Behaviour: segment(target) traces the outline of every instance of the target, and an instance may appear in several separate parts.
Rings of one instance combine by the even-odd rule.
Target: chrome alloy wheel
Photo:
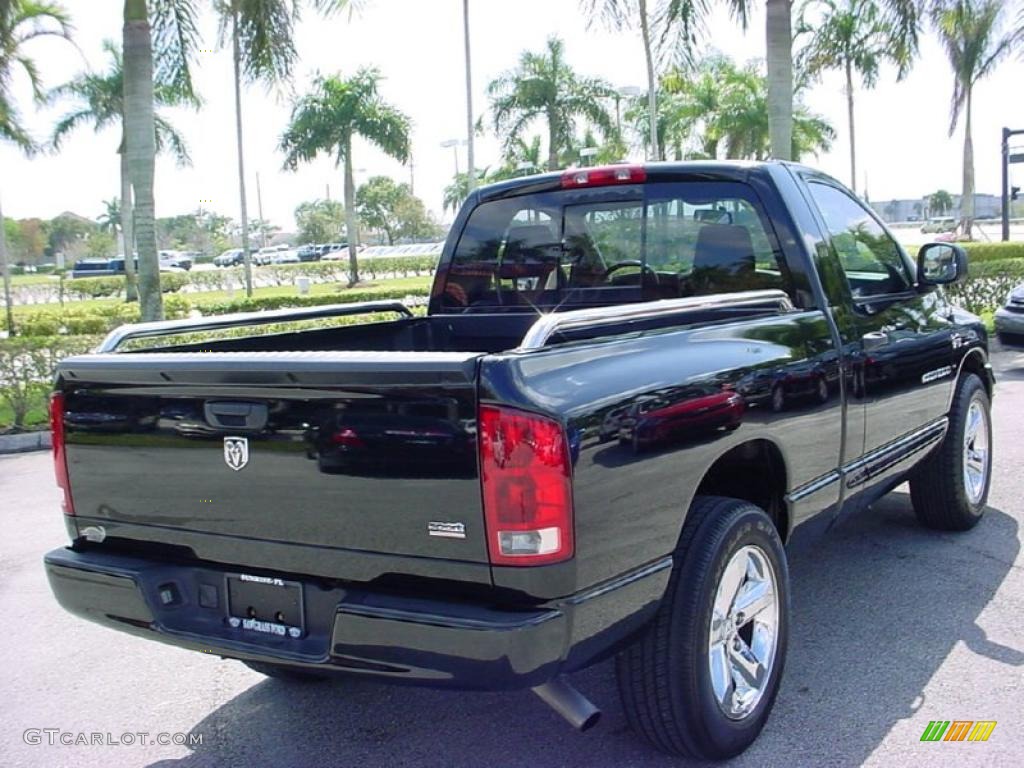
[[[732,720],[742,720],[755,709],[767,688],[777,651],[779,627],[779,606],[776,574],[765,552],[758,546],[746,545],[733,555],[723,571],[715,596],[709,633],[708,656],[711,682],[717,702],[725,715]]]
[[[980,399],[973,399],[969,405],[964,432],[963,461],[964,486],[968,500],[973,505],[978,504],[983,497],[987,485],[990,463],[989,416]]]

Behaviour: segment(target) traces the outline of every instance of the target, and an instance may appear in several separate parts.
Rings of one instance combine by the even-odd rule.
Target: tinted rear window
[[[527,195],[482,204],[473,211],[458,241],[440,302],[443,311],[488,311],[497,308],[586,306],[772,288],[789,288],[781,252],[762,206],[753,190],[746,183],[694,181],[559,191]]]

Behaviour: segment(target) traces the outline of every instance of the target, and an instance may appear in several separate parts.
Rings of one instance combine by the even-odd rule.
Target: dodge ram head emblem
[[[236,471],[243,469],[248,463],[249,457],[248,440],[244,437],[224,437],[224,457],[226,465]]]

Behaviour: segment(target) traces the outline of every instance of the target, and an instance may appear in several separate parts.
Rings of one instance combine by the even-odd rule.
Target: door
[[[931,423],[946,413],[952,382],[956,374],[954,351],[960,338],[950,317],[948,306],[939,291],[917,289],[914,267],[895,240],[866,205],[834,182],[818,177],[807,178],[810,194],[818,209],[842,277],[841,296],[832,298],[849,310],[835,312],[845,348],[851,351],[850,417],[855,419],[855,409],[861,408],[865,419],[863,454],[868,454]]]

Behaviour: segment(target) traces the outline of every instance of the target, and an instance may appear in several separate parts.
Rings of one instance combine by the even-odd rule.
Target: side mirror
[[[921,286],[941,285],[954,283],[967,276],[968,270],[968,257],[965,249],[955,243],[930,243],[921,247],[918,253],[917,263],[918,281]]]

